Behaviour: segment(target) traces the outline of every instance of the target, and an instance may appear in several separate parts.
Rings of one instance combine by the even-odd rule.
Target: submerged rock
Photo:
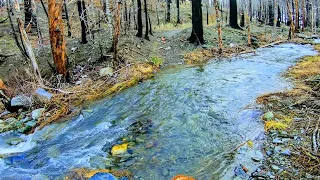
[[[24,141],[23,139],[19,138],[9,138],[11,139],[7,139],[6,142],[8,145],[16,145]]]
[[[241,166],[237,166],[234,170],[235,176],[246,177],[247,175],[243,168]]]
[[[285,149],[279,154],[289,156],[291,155],[291,153],[290,149]]]
[[[271,168],[271,169],[275,171],[279,171],[281,168],[280,167],[276,165],[272,165]]]
[[[49,178],[45,175],[41,174],[37,174],[35,175],[30,179],[33,180],[49,180]]]
[[[101,172],[97,173],[88,180],[116,180],[115,176],[113,176],[113,175],[109,173],[108,173]]]
[[[31,115],[32,119],[36,120],[39,119],[42,113],[45,109],[43,108],[38,108],[40,109],[36,109],[31,112]]]
[[[128,144],[122,144],[120,145],[116,145],[112,147],[111,154],[114,156],[121,154],[126,153],[128,148]]]
[[[272,142],[276,144],[282,144],[284,142],[279,138],[275,138],[275,140],[274,138]]]

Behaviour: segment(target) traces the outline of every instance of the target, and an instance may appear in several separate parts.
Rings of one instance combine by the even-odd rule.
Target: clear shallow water
[[[257,164],[253,164],[246,153],[233,156],[226,156],[222,153],[230,151],[240,144],[250,139],[258,141],[263,130],[263,126],[259,120],[260,112],[252,107],[256,98],[260,95],[290,88],[290,84],[280,75],[299,58],[306,55],[316,55],[311,46],[305,45],[286,44],[257,50],[256,54],[248,54],[221,61],[214,61],[201,67],[180,67],[165,70],[152,79],[122,92],[114,97],[103,100],[92,105],[80,116],[74,120],[49,126],[29,136],[21,136],[27,141],[15,147],[6,145],[5,140],[13,136],[19,136],[19,134],[10,133],[0,134],[0,154],[15,153],[11,156],[0,160],[0,179],[29,179],[34,175],[38,173],[44,174],[53,179],[63,175],[75,168],[99,168],[111,147],[119,142],[123,138],[129,139],[133,137],[141,139],[131,148],[134,156],[129,162],[121,164],[121,168],[130,169],[134,174],[136,179],[154,180],[169,179],[178,174],[184,174],[191,175],[199,179],[232,179],[234,167],[240,163],[245,163],[252,171]],[[126,130],[132,123],[147,120],[153,125],[147,133],[138,135]]]

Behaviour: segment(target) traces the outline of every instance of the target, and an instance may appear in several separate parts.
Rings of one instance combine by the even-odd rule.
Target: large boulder
[[[16,96],[12,98],[10,104],[11,102],[11,106],[16,107],[23,107],[28,108],[32,107],[33,104],[32,97],[31,97],[24,95],[20,95]]]

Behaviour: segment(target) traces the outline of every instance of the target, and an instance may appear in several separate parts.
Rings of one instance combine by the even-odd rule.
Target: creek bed
[[[26,136],[11,132],[0,134],[0,154],[11,154],[0,159],[0,179],[29,179],[38,174],[43,174],[51,179],[60,178],[73,169],[80,168],[99,169],[108,166],[116,165],[120,168],[132,171],[135,179],[147,180],[156,179],[170,179],[178,174],[184,174],[192,176],[198,179],[230,179],[234,177],[234,169],[241,164],[249,168],[249,173],[259,166],[261,162],[255,162],[250,158],[260,155],[260,147],[263,137],[263,125],[260,119],[261,113],[254,103],[256,98],[262,94],[285,90],[291,87],[290,83],[280,75],[297,60],[303,56],[316,54],[311,45],[283,44],[257,50],[256,53],[247,54],[220,61],[215,60],[204,65],[188,67],[181,66],[165,70],[158,74],[152,79],[124,91],[113,97],[106,98],[91,105],[78,117],[67,122],[50,125],[31,135]],[[131,140],[130,157],[126,161],[117,160],[117,164],[108,154],[113,146]],[[145,121],[149,124],[145,132],[132,132],[132,124]],[[7,139],[20,136],[25,142],[10,146],[5,143]],[[244,146],[240,148],[233,154],[227,153],[248,140],[253,140],[253,147]]]

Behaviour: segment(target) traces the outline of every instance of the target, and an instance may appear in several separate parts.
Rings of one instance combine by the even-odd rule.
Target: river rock
[[[276,144],[282,144],[284,142],[279,138],[275,138],[275,140],[274,138],[272,142]]]
[[[285,149],[279,154],[289,156],[291,155],[291,153],[290,149]]]
[[[91,167],[95,169],[103,169],[105,168],[105,164],[106,160],[101,156],[91,156],[89,162]]]
[[[43,108],[38,108],[40,109],[36,109],[31,112],[31,115],[32,119],[36,120],[39,119],[42,113],[45,109]]]
[[[51,100],[51,99],[53,95],[45,90],[41,88],[39,88],[36,90],[36,94],[40,96],[41,97],[45,98],[47,100]]]
[[[167,170],[165,167],[162,171],[162,175],[164,176],[168,176],[169,174],[168,168]]]
[[[33,180],[51,180],[45,175],[41,174],[37,174],[35,175],[30,179]]]
[[[279,146],[275,146],[274,151],[276,153],[278,153],[283,149]]]
[[[271,168],[271,169],[275,171],[279,171],[281,168],[280,167],[276,165],[272,165]]]
[[[33,127],[38,123],[34,120],[30,121],[29,121],[24,125],[28,126]]]
[[[113,69],[111,67],[108,67],[100,69],[99,76],[100,74],[100,77],[108,76],[112,76],[113,74]]]
[[[122,145],[117,145],[113,146],[111,152],[113,156],[119,155],[127,152],[128,146],[128,144],[120,144]]]
[[[11,106],[20,106],[28,108],[32,106],[33,105],[32,98],[24,95],[20,95],[16,96],[12,98],[10,104],[11,102]]]
[[[272,120],[274,118],[274,114],[273,113],[269,111],[270,112],[265,113],[263,116],[264,119],[268,121]]]
[[[23,139],[19,138],[9,138],[11,139],[7,139],[6,142],[8,145],[16,145],[24,141]]]
[[[104,173],[101,172],[97,173],[88,180],[116,180],[115,176],[113,176],[113,175],[109,173]]]

